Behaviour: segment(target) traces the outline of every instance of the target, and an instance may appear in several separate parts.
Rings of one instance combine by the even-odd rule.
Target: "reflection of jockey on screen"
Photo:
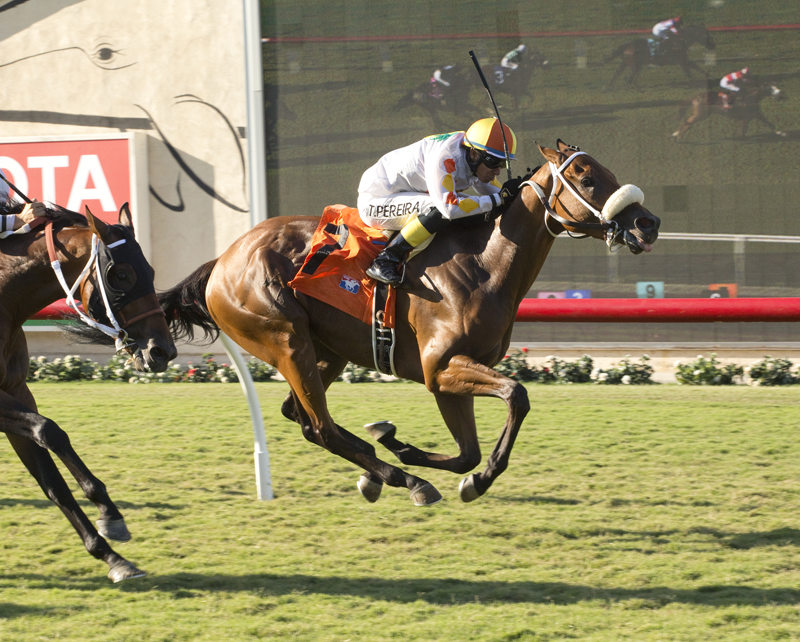
[[[431,83],[437,83],[445,87],[450,87],[453,79],[454,69],[454,65],[449,65],[435,70],[431,79]]]
[[[369,226],[387,230],[400,230],[367,271],[367,276],[392,285],[399,285],[402,280],[401,266],[409,252],[453,220],[483,214],[512,201],[518,192],[521,179],[513,179],[502,186],[496,180],[505,161],[503,139],[499,121],[494,118],[484,118],[474,123],[467,131],[431,136],[405,147],[389,152],[363,174],[359,187],[358,208],[362,220]],[[503,125],[510,159],[514,159],[516,138],[511,129]],[[472,187],[477,195],[469,195],[464,192]]]
[[[513,50],[507,53],[503,58],[500,63],[504,70],[516,70],[523,60],[526,50],[526,45],[521,44]]]
[[[17,215],[0,215],[0,240],[18,231],[18,233],[27,233],[31,228],[22,228],[36,218],[47,214],[44,204],[34,201],[25,205],[22,211]],[[9,187],[1,177],[0,179],[0,206],[5,207],[9,199]],[[5,176],[1,169],[0,175]]]
[[[652,33],[654,37],[660,40],[665,40],[673,36],[679,35],[679,29],[682,25],[682,20],[680,16],[657,23],[652,29]]]
[[[740,91],[741,87],[738,85],[745,81],[746,77],[749,72],[749,67],[745,67],[740,70],[728,74],[721,79],[720,85],[725,91],[719,93],[722,103],[723,109],[728,109],[732,106],[735,93]]]

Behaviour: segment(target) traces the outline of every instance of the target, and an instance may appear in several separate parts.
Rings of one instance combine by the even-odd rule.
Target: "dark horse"
[[[659,44],[660,50],[654,55],[651,51],[649,39],[644,37],[635,39],[617,47],[603,62],[607,63],[620,58],[620,63],[606,89],[610,89],[613,84],[624,71],[629,70],[628,84],[635,86],[640,72],[645,65],[666,66],[681,66],[688,80],[692,80],[694,71],[705,78],[705,75],[699,66],[689,58],[689,50],[694,45],[700,45],[708,52],[713,52],[715,48],[713,40],[707,29],[702,26],[690,26],[683,29],[678,36],[674,36]]]
[[[136,566],[116,553],[105,540],[127,541],[131,538],[121,513],[109,497],[104,484],[91,472],[72,447],[68,435],[52,420],[38,414],[35,400],[26,382],[29,358],[23,323],[37,312],[66,295],[50,261],[59,260],[65,282],[79,289],[77,296],[91,321],[121,326],[125,347],[140,370],[164,371],[177,353],[153,288],[153,273],[134,237],[127,204],[121,209],[118,225],[107,225],[87,212],[87,217],[59,208],[48,211],[47,225],[37,225],[31,232],[8,237],[0,242],[0,403],[0,431],[4,432],[21,460],[47,496],[60,508],[79,535],[89,553],[109,565],[108,577],[115,582],[145,575]],[[51,452],[58,456],[77,481],[86,497],[96,505],[101,515],[96,528],[81,509],[51,456]],[[22,204],[3,205],[0,214],[19,213]],[[95,261],[93,234],[99,239]],[[110,303],[108,307],[103,304],[102,287]]]
[[[398,290],[395,365],[398,376],[423,383],[433,393],[443,418],[461,452],[455,456],[426,452],[398,440],[392,424],[369,431],[404,464],[468,473],[482,461],[473,407],[474,396],[500,397],[508,406],[507,420],[485,470],[465,478],[460,485],[460,497],[468,502],[482,495],[506,468],[517,433],[530,407],[525,387],[492,369],[506,354],[518,306],[535,280],[559,231],[572,230],[627,247],[635,254],[651,250],[661,221],[641,205],[641,191],[630,185],[621,187],[612,173],[588,155],[559,141],[558,150],[539,148],[550,164],[541,167],[504,212],[467,227],[452,226],[436,237],[431,245],[408,263],[406,273],[411,289]],[[383,483],[409,489],[415,505],[434,504],[442,495],[429,483],[379,459],[373,446],[335,423],[328,410],[325,391],[350,362],[367,367],[374,366],[370,326],[322,302],[295,292],[288,284],[302,266],[320,218],[291,216],[266,220],[235,242],[221,257],[207,263],[159,297],[176,337],[194,338],[194,325],[213,336],[221,329],[252,354],[276,367],[292,388],[282,407],[283,415],[299,423],[305,438],[366,470],[357,486],[369,501],[377,500]],[[553,194],[547,216],[545,189]]]
[[[476,73],[466,66],[456,64],[451,67],[448,74],[450,86],[444,86],[429,79],[421,82],[403,95],[393,106],[393,111],[400,111],[408,107],[416,106],[425,111],[430,117],[435,129],[439,129],[443,126],[442,114],[448,111],[459,117],[472,118],[477,113],[469,101],[470,92],[476,86],[472,76]]]
[[[398,111],[411,106],[417,106],[429,114],[435,129],[442,127],[442,114],[449,111],[457,116],[474,117],[480,113],[470,102],[470,95],[473,89],[483,89],[480,79],[473,66],[453,65],[449,76],[452,80],[449,87],[428,80],[420,83],[406,93],[395,103],[393,110]],[[493,68],[491,73],[486,73],[487,80],[496,92],[511,95],[514,109],[518,109],[529,95],[532,76],[537,69],[548,69],[548,60],[538,51],[529,51],[516,70],[503,69],[498,65]]]
[[[768,82],[752,79],[743,85],[735,97],[731,97],[732,104],[729,108],[725,108],[719,91],[710,90],[694,97],[684,105],[682,112],[682,121],[678,128],[672,135],[675,140],[679,140],[695,124],[714,114],[742,122],[741,137],[744,139],[751,121],[760,121],[778,136],[785,136],[764,114],[760,106],[761,101],[768,97],[780,101],[786,100],[786,95],[775,85]]]
[[[528,97],[532,95],[531,82],[534,72],[540,69],[549,69],[549,62],[538,50],[529,50],[526,55],[515,70],[504,69],[499,65],[495,66],[490,77],[494,92],[508,94],[512,100],[512,109],[516,110],[530,105],[525,103]]]

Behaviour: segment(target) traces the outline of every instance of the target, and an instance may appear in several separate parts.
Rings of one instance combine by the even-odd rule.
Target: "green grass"
[[[797,525],[800,403],[795,389],[559,386],[529,386],[532,405],[507,471],[481,500],[465,506],[457,497],[457,475],[421,471],[444,494],[444,502],[430,508],[413,507],[405,490],[387,488],[378,504],[368,505],[354,489],[359,473],[352,465],[304,441],[295,425],[277,417],[285,384],[257,384],[265,415],[276,499],[256,501],[251,436],[246,407],[238,386],[217,384],[131,386],[127,384],[34,384],[41,410],[67,429],[78,452],[104,482],[126,516],[134,541],[115,548],[148,571],[149,577],[113,586],[105,577],[104,565],[86,554],[63,516],[46,500],[8,446],[0,447],[0,560],[0,640],[247,640],[251,639],[508,641],[513,640],[800,640],[800,530]],[[399,425],[399,436],[430,450],[455,451],[431,397],[421,386],[406,384],[333,384],[330,407],[337,422],[360,433],[362,423],[390,417]],[[478,399],[476,406],[485,461],[506,416],[502,402]]]

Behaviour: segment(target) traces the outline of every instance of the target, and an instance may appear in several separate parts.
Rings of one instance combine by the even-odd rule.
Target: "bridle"
[[[92,233],[91,253],[87,263],[71,288],[67,284],[55,249],[53,221],[48,219],[45,229],[45,236],[50,262],[58,280],[66,295],[66,303],[79,317],[87,325],[100,331],[115,340],[116,353],[125,352],[134,357],[136,350],[136,343],[129,336],[125,329],[133,323],[149,316],[160,314],[164,316],[164,311],[158,303],[153,290],[147,292],[142,296],[127,302],[125,295],[117,292],[108,283],[108,273],[113,264],[113,258],[107,269],[102,269],[100,255],[104,253],[113,256],[113,250],[127,243],[128,239],[122,239],[106,245],[96,234]],[[86,314],[79,306],[74,296],[94,268],[96,274],[97,288],[100,292],[104,309],[98,311],[90,301]],[[149,296],[156,305],[126,320],[124,310],[129,304]],[[109,295],[109,290],[120,301],[118,305],[112,305]],[[104,316],[108,320],[108,324],[97,321]],[[121,325],[117,319],[114,310],[122,320]]]
[[[602,210],[598,210],[581,195],[564,175],[564,171],[575,158],[581,155],[588,155],[584,151],[576,150],[559,166],[552,162],[548,163],[553,182],[549,200],[545,194],[543,188],[531,178],[520,185],[530,185],[536,193],[545,209],[545,216],[544,225],[550,235],[555,238],[561,233],[553,233],[548,224],[549,217],[553,219],[564,226],[568,235],[573,238],[586,238],[587,235],[574,235],[567,227],[582,230],[601,230],[605,232],[605,239],[608,246],[611,251],[618,237],[626,231],[613,218],[629,205],[636,203],[642,204],[644,197],[642,192],[638,187],[628,184],[620,187],[608,198]],[[588,209],[604,222],[594,223],[571,220],[565,218],[558,214],[553,207],[557,196],[558,186],[559,181]]]

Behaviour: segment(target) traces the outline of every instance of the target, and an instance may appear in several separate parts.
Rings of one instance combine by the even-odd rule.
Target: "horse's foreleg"
[[[129,541],[131,537],[122,515],[109,496],[104,483],[93,474],[74,449],[66,432],[53,421],[29,409],[36,408],[35,401],[26,388],[18,397],[25,400],[25,405],[6,393],[0,393],[0,418],[3,432],[18,435],[57,455],[77,481],[87,499],[96,505],[100,513],[97,526],[104,537],[117,541]]]
[[[58,506],[80,537],[87,551],[94,557],[107,563],[109,567],[108,577],[115,582],[145,576],[144,572],[114,551],[93,525],[78,504],[47,450],[28,439],[17,434],[6,434],[7,438],[26,468],[35,479],[47,497]],[[3,416],[5,427],[8,423]]]
[[[777,129],[777,127],[759,110],[756,116],[756,120],[760,121],[769,128],[771,132],[781,134]],[[743,128],[743,132],[742,136],[744,137],[747,128]],[[745,123],[746,125],[750,123]]]
[[[378,437],[379,443],[388,449],[404,464],[445,470],[458,474],[463,474],[475,468],[480,462],[481,456],[474,415],[474,400],[472,396],[457,396],[449,394],[436,394],[435,397],[440,411],[460,450],[459,455],[455,456],[426,452],[410,444],[404,443],[398,440],[393,429]]]
[[[507,419],[500,437],[488,461],[486,469],[481,473],[473,474],[463,480],[460,486],[461,500],[471,501],[483,495],[499,475],[506,469],[516,436],[522,423],[530,408],[527,391],[521,384],[463,355],[451,358],[446,368],[435,375],[433,393],[438,394],[469,395],[476,396],[493,396],[503,399],[508,407]],[[461,434],[467,434],[462,430]]]

